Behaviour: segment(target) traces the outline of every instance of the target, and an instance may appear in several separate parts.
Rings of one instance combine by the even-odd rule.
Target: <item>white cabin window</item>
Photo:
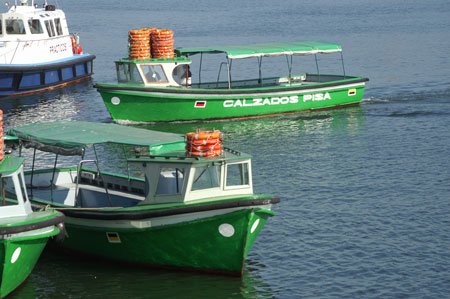
[[[57,33],[59,36],[63,34],[63,32],[61,24],[60,18],[55,18],[55,24]]]
[[[17,196],[15,190],[14,181],[13,183],[12,177],[3,177],[0,179],[1,197],[1,201],[0,205],[5,206],[14,205],[18,205],[18,201]]]
[[[220,186],[220,166],[207,165],[207,166],[200,167],[195,169],[194,179],[192,185],[192,191],[212,188],[216,188]]]
[[[10,20],[5,20],[5,22],[6,30],[7,34],[26,34],[24,25],[23,20],[18,19],[16,20],[8,19]]]
[[[54,27],[53,22],[52,20],[47,20],[46,19],[45,24],[49,37],[51,37],[55,36],[55,31]]]
[[[226,185],[227,187],[249,185],[249,170],[248,163],[241,163],[237,164],[228,164],[226,168]]]
[[[43,33],[43,29],[41,23],[39,19],[29,19],[28,22],[30,29],[31,34],[41,34]]]
[[[122,64],[118,63],[117,66],[118,82],[131,83],[138,83],[143,84],[143,81],[141,76],[135,64]]]
[[[154,82],[168,82],[167,78],[165,74],[161,65],[141,65],[142,70],[146,78],[147,82],[151,83]]]
[[[159,195],[177,194],[181,193],[182,188],[184,179],[185,169],[181,168],[161,168],[157,188],[156,194]]]

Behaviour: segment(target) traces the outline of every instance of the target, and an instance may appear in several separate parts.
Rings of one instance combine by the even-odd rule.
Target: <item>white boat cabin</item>
[[[52,5],[45,4],[40,8],[34,1],[21,0],[20,4],[10,5],[8,12],[0,14],[0,64],[30,64],[41,63],[65,58],[73,56],[73,46],[64,12]]]
[[[174,58],[172,59],[147,59],[136,62],[135,60],[131,61],[124,59],[116,62],[116,67],[118,83],[132,84],[158,87],[175,86],[186,86],[190,85],[191,76],[190,75],[189,65],[192,61],[187,58]]]
[[[145,199],[141,204],[167,203],[170,202],[187,202],[213,198],[220,199],[229,198],[235,196],[252,195],[253,191],[251,167],[251,161],[249,156],[236,156],[237,152],[226,152],[227,158],[206,158],[195,160],[189,158],[185,159],[149,158],[135,159],[130,161],[140,167],[144,173],[146,180]]]
[[[0,164],[0,186],[1,190],[0,215],[0,223],[2,218],[9,218],[10,222],[10,217],[25,216],[32,213],[31,205],[27,195],[23,167],[24,158],[6,157]]]

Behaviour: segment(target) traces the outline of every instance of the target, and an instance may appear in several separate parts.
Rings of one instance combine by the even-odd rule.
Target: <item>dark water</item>
[[[0,107],[5,110],[7,128],[27,123],[51,120],[86,120],[104,122],[111,121],[99,95],[92,87],[93,83],[111,81],[115,79],[113,60],[125,56],[128,29],[150,26],[174,28],[176,46],[200,46],[316,39],[342,43],[347,74],[370,77],[362,105],[346,109],[232,122],[207,123],[225,132],[227,145],[253,155],[255,189],[257,193],[273,193],[283,200],[274,209],[277,215],[270,219],[248,256],[244,278],[239,278],[143,269],[90,260],[46,251],[29,279],[12,298],[126,298],[242,298],[298,298],[448,298],[450,293],[450,67],[448,55],[450,48],[450,5],[445,0],[425,1],[288,0],[279,3],[267,0],[253,1],[91,1],[63,1],[71,31],[79,33],[84,50],[97,55],[94,77],[91,81],[41,95],[0,101]],[[200,125],[196,124],[141,125],[149,129],[184,133]],[[281,67],[278,62],[266,60],[264,66],[275,72]]]

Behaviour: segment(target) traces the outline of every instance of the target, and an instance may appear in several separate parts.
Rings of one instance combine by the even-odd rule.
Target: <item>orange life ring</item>
[[[188,141],[195,140],[213,139],[217,139],[221,137],[221,133],[219,130],[215,130],[213,131],[204,131],[192,132],[186,133],[186,135],[185,136]]]
[[[220,150],[222,149],[222,146],[219,142],[218,144],[210,145],[198,145],[196,146],[191,144],[187,144],[185,148],[186,150],[190,152],[195,151],[204,152]]]
[[[205,157],[218,156],[222,155],[222,150],[216,150],[214,151],[205,152],[195,151],[186,151],[186,155],[188,156],[199,157]]]
[[[221,144],[221,143],[220,139],[215,138],[217,139],[212,138],[212,139],[195,140],[187,141],[185,142],[188,144],[192,144],[194,146],[206,145],[210,145]]]

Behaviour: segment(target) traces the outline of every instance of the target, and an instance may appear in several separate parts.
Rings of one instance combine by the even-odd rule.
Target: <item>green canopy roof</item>
[[[140,146],[148,146],[157,150],[164,144],[168,145],[173,144],[181,144],[184,148],[184,141],[183,136],[176,134],[160,132],[108,123],[81,122],[75,121],[55,121],[57,122],[39,123],[26,125],[8,130],[8,134],[17,137],[24,143],[26,147],[33,147],[40,150],[52,152],[65,155],[79,155],[85,147],[93,144],[112,143],[133,145]]]
[[[303,41],[301,42],[273,43],[264,44],[242,45],[207,48],[182,48],[176,49],[178,56],[186,56],[201,53],[225,53],[228,58],[232,59],[256,57],[268,56],[291,55],[307,55],[321,53],[327,53],[342,52],[342,47],[338,44],[320,41]]]

